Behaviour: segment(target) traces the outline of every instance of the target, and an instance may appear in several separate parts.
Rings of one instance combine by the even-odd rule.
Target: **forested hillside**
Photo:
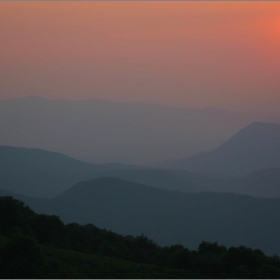
[[[214,242],[201,242],[196,250],[190,250],[180,245],[175,245],[163,247],[160,246],[143,234],[138,236],[123,236],[110,231],[98,228],[92,224],[80,225],[75,223],[65,224],[57,216],[37,214],[22,202],[8,196],[0,198],[0,278],[7,278],[280,278],[280,260],[278,256],[268,257],[261,251],[242,246],[227,248]]]
[[[128,234],[137,235],[144,233],[161,245],[170,245],[178,243],[195,250],[202,240],[222,243],[228,246],[238,246],[242,245],[263,250],[267,254],[280,254],[280,242],[279,238],[280,232],[280,198],[257,198],[229,193],[183,193],[176,191],[164,190],[147,186],[116,178],[100,178],[78,183],[54,198],[48,200],[24,199],[29,206],[40,213],[58,215],[65,223],[76,222],[82,224],[92,223],[99,227],[109,229],[120,234]]]

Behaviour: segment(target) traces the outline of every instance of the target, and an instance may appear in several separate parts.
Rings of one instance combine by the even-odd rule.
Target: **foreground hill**
[[[227,193],[183,193],[158,189],[114,178],[102,178],[79,183],[63,193],[52,199],[36,202],[36,200],[25,200],[32,208],[41,213],[59,215],[64,222],[93,223],[97,226],[115,231],[119,233],[137,235],[144,233],[161,245],[181,244],[195,250],[202,239],[213,242],[216,241],[227,246],[238,246],[243,245],[263,250],[267,254],[280,253],[280,243],[279,239],[280,231],[279,221],[280,217],[280,199],[266,199]]]
[[[261,251],[242,246],[226,248],[225,246],[203,241],[199,245],[196,251],[185,248],[181,245],[174,245],[166,247],[160,247],[155,242],[144,235],[134,236],[123,236],[107,230],[102,230],[91,224],[81,226],[77,223],[65,224],[56,216],[37,214],[21,202],[10,197],[0,197],[0,210],[1,214],[0,225],[0,278],[45,278],[49,279],[56,278],[116,278],[178,278],[182,279],[195,278],[280,278],[280,260],[278,256],[268,257]]]
[[[280,124],[272,123],[265,123],[255,122],[244,128],[219,147],[213,150],[179,160],[170,162],[164,166],[167,168],[180,169],[186,169],[195,172],[213,174],[225,174],[229,175],[244,174],[256,171],[263,169],[280,167]]]
[[[172,279],[200,278],[204,275],[186,270],[174,268],[168,268],[155,265],[132,261],[127,260],[117,257],[97,255],[98,254],[81,253],[76,250],[67,250],[59,248],[54,248],[54,246],[46,246],[40,245],[32,239],[27,238],[7,239],[3,239],[0,235],[0,259],[2,254],[6,257],[6,255],[10,255],[9,262],[7,265],[7,259],[4,260],[5,267],[1,267],[0,277],[3,279],[94,279]],[[12,247],[13,251],[9,254],[5,252]],[[29,250],[22,251],[22,247],[27,250],[27,245]]]

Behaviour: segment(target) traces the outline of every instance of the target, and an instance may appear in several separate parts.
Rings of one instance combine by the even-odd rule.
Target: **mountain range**
[[[36,148],[63,153],[69,156],[85,161],[96,163],[118,162],[137,165],[147,165],[165,161],[169,159],[192,155],[199,152],[215,148],[230,137],[240,129],[255,120],[267,119],[268,117],[259,117],[232,113],[213,108],[191,109],[174,108],[150,104],[132,103],[121,103],[98,100],[73,101],[67,100],[52,100],[34,96],[24,98],[0,101],[0,145],[6,145],[20,147]]]
[[[112,163],[98,165],[80,161],[62,154],[38,149],[19,148],[7,146],[0,146],[0,195],[11,195],[26,202],[31,208],[40,213],[58,215],[65,222],[92,223],[101,228],[105,228],[126,235],[138,235],[143,233],[162,245],[181,244],[194,250],[203,240],[231,246],[238,246],[242,245],[263,250],[267,254],[280,254],[280,243],[278,239],[280,232],[279,220],[280,216],[280,169],[278,164],[280,157],[278,145],[279,141],[279,124],[269,123],[253,123],[243,129],[219,147],[207,153],[188,158],[186,162],[190,164],[189,170],[179,170],[172,166],[167,169],[158,169],[150,167]]]
[[[163,168],[153,168],[144,166],[128,165],[116,163],[110,163],[98,165],[80,161],[61,154],[37,149],[30,149],[5,146],[0,146],[0,188],[27,196],[51,198],[68,189],[76,183],[94,178],[109,177],[114,177],[157,188],[185,192],[200,192],[204,191],[221,192],[230,192],[261,197],[280,197],[280,150],[278,144],[280,140],[280,125],[271,123],[252,123],[240,131],[217,149],[181,160],[170,163]]]
[[[98,165],[80,161],[62,154],[38,149],[21,148],[6,146],[0,146],[0,188],[5,190],[24,195],[34,197],[51,198],[68,189],[77,182],[94,178],[107,177],[116,177],[125,179],[155,187],[166,189],[196,192],[208,189],[201,184],[197,184],[194,179],[201,176],[185,171],[180,175],[164,170],[159,170],[148,167],[111,163]]]

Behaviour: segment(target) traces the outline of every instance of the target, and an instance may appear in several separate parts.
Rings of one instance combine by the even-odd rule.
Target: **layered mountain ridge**
[[[86,161],[96,163],[118,162],[137,165],[147,165],[157,161],[159,162],[167,159],[179,157],[182,153],[188,155],[196,153],[205,149],[211,149],[227,139],[239,129],[252,121],[252,117],[232,113],[212,108],[192,109],[166,107],[152,104],[111,102],[102,100],[86,100],[82,101],[66,100],[53,100],[33,96],[17,99],[0,101],[0,145],[9,145],[21,147],[39,148],[59,152]]]
[[[202,240],[219,243],[228,246],[238,246],[242,245],[263,250],[267,254],[280,254],[280,244],[279,240],[280,228],[279,224],[280,214],[280,199],[267,199],[228,193],[185,193],[154,188],[116,178],[100,178],[79,183],[52,199],[21,198],[33,209],[39,213],[59,216],[65,222],[77,222],[81,224],[92,223],[101,228],[105,228],[126,235],[138,235],[144,233],[161,245],[181,244],[195,250]]]

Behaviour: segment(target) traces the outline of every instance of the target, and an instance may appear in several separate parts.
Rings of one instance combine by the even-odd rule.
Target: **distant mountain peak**
[[[280,129],[280,124],[278,123],[261,122],[253,122],[244,128],[240,130],[242,131],[246,131],[263,130]]]
[[[166,166],[167,168],[180,169],[186,169],[194,172],[212,174],[239,175],[248,173],[263,169],[280,167],[280,123],[253,122],[238,132],[227,141],[222,144],[217,148],[207,152],[202,153],[183,159],[171,162]]]

